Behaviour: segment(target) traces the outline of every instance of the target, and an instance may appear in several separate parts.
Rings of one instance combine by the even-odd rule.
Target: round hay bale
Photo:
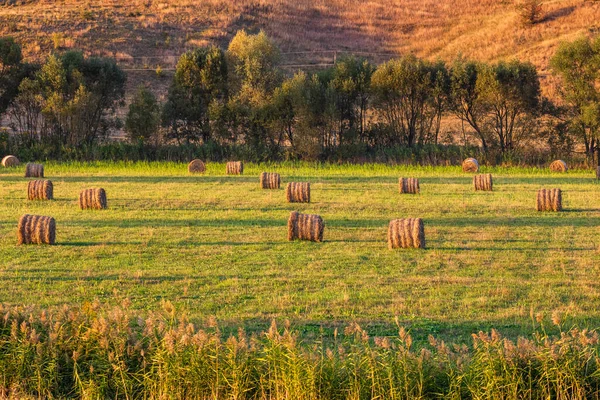
[[[25,214],[19,219],[18,226],[18,244],[48,244],[52,245],[55,244],[56,230],[56,226],[55,219],[51,217]]]
[[[234,161],[236,162],[227,162],[226,167],[226,171],[227,175],[239,175],[243,174],[243,162],[239,161]]]
[[[86,189],[81,191],[79,197],[79,203],[80,209],[107,209],[107,199],[105,190],[102,188],[94,188],[92,189]]]
[[[203,161],[198,159],[193,159],[188,165],[188,172],[193,174],[196,173],[203,173],[206,171],[206,167],[204,162]]]
[[[552,162],[549,167],[551,171],[556,172],[567,172],[568,168],[566,162],[565,162],[562,160],[556,160]]]
[[[36,180],[28,182],[28,200],[53,200],[53,183],[49,180]]]
[[[276,173],[272,173],[262,172],[260,176],[260,184],[262,189],[280,189],[280,184],[281,180],[280,178],[280,174]]]
[[[324,223],[322,219],[319,215],[303,214],[296,212],[292,212],[288,220],[288,240],[291,241],[298,239],[299,240],[305,240],[317,242],[323,242]]]
[[[44,166],[41,164],[32,163],[28,163],[26,164],[25,173],[25,177],[36,177],[43,178],[44,176]]]
[[[490,174],[481,174],[479,175],[475,175],[473,178],[473,182],[475,191],[493,191],[493,182],[492,175]]]
[[[310,182],[289,182],[286,187],[286,197],[288,202],[293,203],[310,203]]]
[[[17,157],[16,157],[12,155],[8,155],[4,157],[1,162],[3,166],[8,168],[17,166],[21,163],[20,162]]]
[[[464,172],[475,173],[479,171],[479,164],[477,160],[473,158],[468,158],[464,160],[462,164],[462,168]]]
[[[420,193],[420,189],[419,180],[415,178],[399,178],[399,193],[402,194],[418,194]]]
[[[540,189],[537,194],[536,205],[537,211],[549,211],[558,212],[562,211],[562,194],[561,189]]]
[[[425,248],[424,224],[422,218],[406,218],[402,219],[397,219],[390,221],[388,229],[388,245],[389,249],[404,248]]]

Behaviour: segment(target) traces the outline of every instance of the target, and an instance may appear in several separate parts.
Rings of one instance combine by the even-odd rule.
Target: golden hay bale
[[[310,182],[289,182],[286,187],[286,197],[288,202],[293,203],[310,203]]]
[[[557,212],[562,211],[562,194],[561,189],[540,189],[537,194],[537,202],[536,206],[538,211],[552,211]]]
[[[203,173],[206,171],[206,167],[204,162],[203,161],[198,159],[193,159],[188,165],[188,172],[191,173]]]
[[[227,162],[226,167],[226,171],[227,175],[239,175],[243,174],[243,162],[239,161],[235,161],[237,162]]]
[[[51,217],[25,214],[20,219],[18,225],[18,244],[55,244],[56,228],[55,219]]]
[[[397,219],[390,221],[388,229],[388,245],[389,249],[402,248],[425,248],[424,224],[422,218],[406,218],[402,219]]]
[[[102,188],[95,188],[93,189],[86,189],[81,191],[79,197],[79,203],[80,209],[107,209],[107,199],[105,190]]]
[[[477,191],[493,191],[493,182],[492,175],[490,174],[481,174],[479,175],[475,175],[473,178],[474,189]]]
[[[20,164],[20,162],[17,157],[16,157],[12,155],[8,155],[4,157],[1,162],[4,167],[14,167]]]
[[[276,173],[272,173],[262,172],[260,176],[260,184],[262,189],[279,189],[281,180],[280,178],[280,174]]]
[[[463,171],[466,172],[475,173],[479,171],[479,164],[477,160],[473,158],[468,158],[463,161],[462,166]]]
[[[53,183],[49,180],[36,180],[28,182],[28,200],[53,200]]]
[[[568,168],[566,162],[565,162],[562,160],[556,160],[552,162],[549,167],[551,171],[556,172],[567,172]]]
[[[419,180],[415,178],[399,178],[399,193],[404,194],[418,194],[420,193],[420,189]]]
[[[288,240],[292,241],[297,239],[302,240],[306,240],[318,242],[322,242],[323,240],[324,223],[322,219],[319,215],[303,214],[296,212],[291,212],[288,222]]]
[[[25,177],[38,177],[43,178],[44,176],[44,166],[41,164],[32,163],[28,163],[26,164],[25,173]]]

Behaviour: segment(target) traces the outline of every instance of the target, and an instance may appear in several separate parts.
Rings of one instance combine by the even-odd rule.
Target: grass
[[[494,192],[474,192],[471,175],[462,173],[459,167],[436,168],[375,165],[337,165],[305,164],[245,165],[244,176],[225,176],[225,164],[209,163],[206,175],[188,176],[186,165],[171,163],[120,163],[66,164],[46,163],[45,175],[54,182],[54,201],[27,201],[23,167],[0,170],[0,273],[1,301],[8,305],[33,305],[40,309],[127,297],[138,312],[156,310],[165,299],[187,312],[192,321],[201,323],[214,316],[226,333],[243,326],[250,332],[267,329],[272,319],[288,319],[303,337],[310,339],[357,321],[373,336],[396,333],[396,316],[419,343],[431,335],[454,342],[469,343],[471,333],[495,327],[511,338],[532,333],[532,314],[558,314],[565,323],[596,329],[600,322],[598,274],[600,270],[598,183],[590,171],[570,171],[564,175],[533,168],[483,168],[494,175]],[[16,246],[16,226],[19,216],[26,213],[54,216],[57,222],[57,246]],[[428,249],[388,251],[385,238],[388,221],[402,217],[423,217]],[[324,243],[286,241],[287,218],[292,210],[321,215],[325,222]],[[283,188],[288,181],[311,181],[311,204],[287,204],[284,190],[260,190],[259,175],[262,171],[280,172]],[[535,194],[541,188],[562,188],[564,213],[536,213]],[[107,193],[109,210],[78,210],[77,202],[80,189],[103,186]],[[398,195],[397,180],[401,175],[420,178],[421,195]]]

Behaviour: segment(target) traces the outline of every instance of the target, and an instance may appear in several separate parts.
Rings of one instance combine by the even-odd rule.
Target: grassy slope
[[[486,169],[495,175],[495,193],[472,192],[471,177],[454,168],[439,169],[379,166],[248,165],[244,177],[226,177],[223,164],[210,164],[206,176],[188,176],[184,164],[95,164],[91,166],[48,164],[45,173],[54,182],[55,201],[28,203],[22,169],[1,171],[0,206],[0,301],[9,303],[48,306],[128,295],[137,309],[153,309],[165,298],[189,310],[194,319],[213,315],[230,327],[243,323],[252,329],[264,328],[271,318],[289,318],[308,334],[317,332],[321,325],[331,328],[353,320],[363,321],[374,332],[392,332],[395,315],[421,339],[431,332],[441,337],[466,339],[471,332],[494,326],[510,334],[528,334],[531,310],[567,313],[573,321],[595,328],[600,323],[598,274],[600,269],[598,184],[588,172],[570,172],[566,175],[554,175],[534,169]],[[388,251],[385,241],[388,220],[409,215],[425,218],[428,250]],[[57,219],[58,245],[54,247],[16,246],[16,221],[23,212],[50,215]],[[286,221],[291,210],[321,214],[326,222],[325,243],[286,242]],[[286,204],[284,190],[266,191],[258,189],[258,174],[263,170],[279,171],[283,181],[311,180],[313,204],[307,205]],[[563,188],[565,213],[537,213],[534,209],[535,191],[543,186]],[[80,189],[101,186],[108,191],[110,210],[80,211],[75,203]],[[397,176],[415,176],[421,179],[421,196],[397,195]]]

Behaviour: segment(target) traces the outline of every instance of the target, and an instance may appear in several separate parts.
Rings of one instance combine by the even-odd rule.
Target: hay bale
[[[43,178],[44,176],[44,166],[41,164],[32,163],[28,163],[26,164],[25,173],[25,177],[38,177]]]
[[[17,157],[16,157],[12,155],[8,155],[4,157],[1,162],[3,167],[14,167],[19,165],[21,163],[20,162]]]
[[[279,189],[280,187],[280,174],[276,173],[272,173],[262,172],[260,176],[260,184],[262,189]]]
[[[549,167],[551,171],[556,172],[567,172],[568,168],[566,162],[565,162],[562,160],[556,160],[552,162]]]
[[[107,209],[107,199],[105,190],[102,188],[95,188],[93,189],[86,189],[81,191],[79,197],[79,203],[80,209]]]
[[[462,164],[462,168],[464,172],[475,173],[479,171],[479,164],[477,160],[473,158],[468,158],[464,160]]]
[[[425,248],[424,224],[422,218],[406,218],[402,219],[397,219],[390,221],[388,229],[388,245],[389,249],[404,248]]]
[[[562,194],[561,189],[540,189],[537,194],[537,211],[552,211],[557,212],[562,211]]]
[[[419,180],[415,178],[399,178],[399,193],[402,194],[418,194],[420,193],[420,189]]]
[[[28,200],[53,200],[53,183],[49,180],[36,180],[28,182]]]
[[[299,240],[305,240],[319,242],[323,242],[324,223],[322,219],[319,215],[307,214],[303,214],[296,212],[291,212],[288,222],[288,240],[291,241],[298,239]]]
[[[204,162],[203,161],[198,159],[193,159],[188,165],[188,172],[193,174],[194,173],[203,173],[206,171],[206,167]]]
[[[286,187],[286,197],[288,202],[293,203],[310,203],[310,182],[289,182]]]
[[[20,219],[18,225],[18,244],[48,244],[52,245],[55,244],[56,228],[55,219],[51,217],[25,214]]]
[[[243,162],[239,161],[234,161],[236,162],[227,162],[226,167],[226,171],[227,175],[239,175],[243,174]]]
[[[479,174],[481,175],[476,175],[473,177],[473,181],[474,189],[477,191],[493,191],[493,182],[492,175],[490,174]]]

